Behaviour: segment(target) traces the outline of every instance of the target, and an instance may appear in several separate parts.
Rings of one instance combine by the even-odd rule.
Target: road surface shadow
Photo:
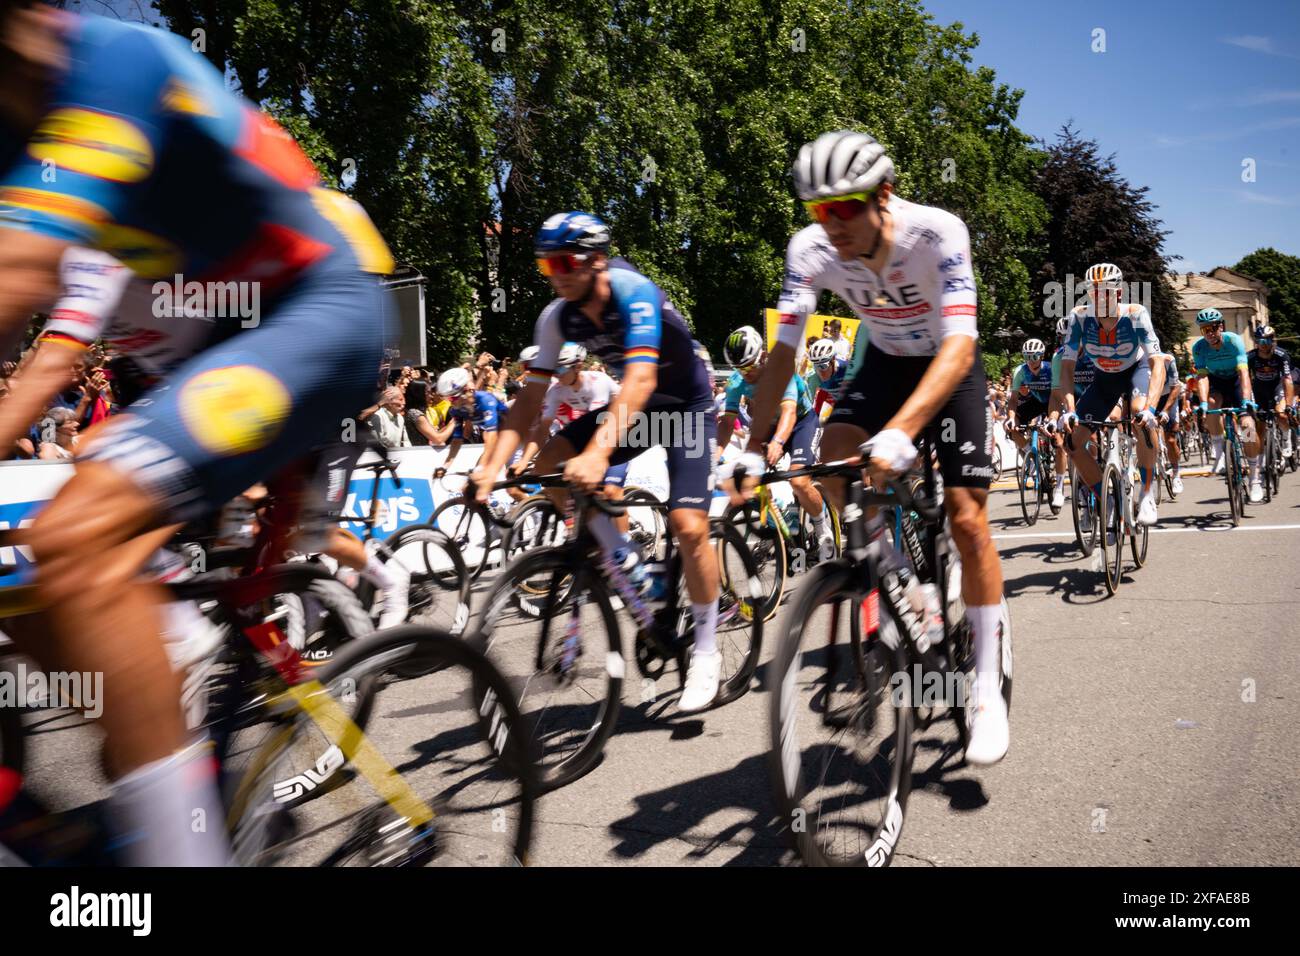
[[[922,791],[939,796],[947,800],[950,808],[955,811],[968,812],[980,809],[990,802],[980,781],[972,776],[956,776],[971,773],[972,769],[966,765],[964,755],[959,741],[928,738],[923,734],[917,741],[912,782],[913,792]],[[934,756],[932,762],[923,769],[918,769],[926,756]]]
[[[1049,542],[1025,544],[1005,549],[999,549],[999,554],[1003,560],[1024,554],[1028,554],[1045,559],[1047,564],[1061,564],[1079,561],[1082,555],[1074,541],[1066,542]]]
[[[1089,566],[1082,564],[1078,566],[1034,573],[1004,580],[1004,593],[1008,599],[1032,591],[1035,595],[1050,596],[1059,594],[1062,601],[1068,604],[1089,605],[1107,598],[1102,571],[1094,571]],[[1130,569],[1125,567],[1124,576],[1129,575]]]
[[[635,797],[635,811],[612,822],[609,829],[618,840],[612,851],[619,856],[630,860],[671,839],[694,844],[686,857],[701,860],[720,850],[740,851],[722,863],[728,866],[776,865],[792,856],[777,826],[778,811],[772,799],[766,756],[752,756],[731,768]],[[737,809],[745,814],[705,837],[689,832],[704,826],[715,813],[734,816]]]

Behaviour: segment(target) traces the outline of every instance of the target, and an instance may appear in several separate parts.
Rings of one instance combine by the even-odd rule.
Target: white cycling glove
[[[917,459],[917,450],[906,433],[898,429],[887,429],[874,436],[860,447],[864,456],[884,460],[892,472],[899,473],[907,471]]]

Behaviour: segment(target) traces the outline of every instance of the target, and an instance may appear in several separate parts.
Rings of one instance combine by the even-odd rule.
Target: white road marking
[[[1300,530],[1300,524],[1279,524],[1277,525],[1252,525],[1236,527],[1217,525],[1213,526],[1189,528],[1167,528],[1153,527],[1149,530],[1153,533],[1225,532],[1234,531],[1261,531]],[[993,535],[994,540],[1034,538],[1075,538],[1074,532],[1026,532],[1024,533],[1000,534]]]

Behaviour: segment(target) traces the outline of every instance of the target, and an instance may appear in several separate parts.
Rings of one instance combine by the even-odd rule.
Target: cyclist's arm
[[[448,448],[448,454],[444,461],[440,467],[445,470],[450,471],[453,462],[457,456],[463,443],[461,438],[457,437],[452,439]]]
[[[618,307],[628,324],[624,344],[624,370],[620,389],[606,407],[608,413],[601,422],[583,453],[608,459],[619,446],[623,427],[628,425],[642,411],[657,387],[662,329],[662,314],[659,291],[648,278],[637,282],[634,286],[620,289]]]
[[[779,418],[773,432],[772,440],[780,444],[784,448],[794,428],[796,418],[797,404],[795,400],[782,399],[780,406]]]
[[[737,416],[736,412],[726,411],[719,419],[716,438],[716,452],[719,457],[729,443],[735,430]]]
[[[15,228],[4,228],[0,220],[0,354],[8,354],[21,342],[34,313],[48,309],[58,298],[60,291],[60,260],[71,243]]]
[[[434,443],[439,446],[445,446],[451,439],[456,426],[455,419],[449,415],[442,426],[434,430]],[[373,413],[373,410],[367,410],[368,413]]]
[[[761,452],[762,446],[772,433],[771,426],[763,424],[775,421],[778,406],[785,392],[786,386],[795,370],[795,348],[783,341],[778,341],[769,355],[761,377],[750,401],[750,435],[746,446],[748,451]]]
[[[1076,363],[1076,359],[1062,357],[1060,364],[1060,380],[1059,393],[1062,404],[1067,412],[1073,412],[1075,408],[1075,392],[1074,375]]]
[[[39,344],[34,357],[21,374],[10,378],[8,395],[0,402],[0,449],[13,449],[17,441],[25,435],[54,397],[75,379],[73,366],[85,350],[78,345],[56,339],[46,339]]]

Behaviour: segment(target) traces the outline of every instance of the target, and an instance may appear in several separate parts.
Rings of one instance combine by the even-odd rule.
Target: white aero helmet
[[[539,347],[535,345],[531,345],[521,350],[519,354],[519,360],[522,365],[529,365],[534,361],[539,353]]]
[[[760,333],[752,326],[745,326],[731,332],[724,345],[724,356],[727,362],[735,367],[746,368],[756,364],[764,349],[764,340]]]
[[[587,359],[587,349],[579,343],[566,342],[560,350],[557,361],[558,368],[567,370],[579,366]]]
[[[833,342],[827,339],[819,339],[811,345],[808,351],[809,359],[815,364],[823,364],[832,361],[835,357],[835,347]]]
[[[1122,283],[1122,272],[1116,265],[1109,263],[1101,263],[1089,267],[1086,273],[1086,282],[1091,283],[1118,286]]]
[[[1022,355],[1027,359],[1041,359],[1045,353],[1046,349],[1044,344],[1040,339],[1032,338],[1024,342],[1022,349]]]
[[[437,381],[436,390],[441,397],[450,397],[458,394],[471,385],[472,380],[469,372],[462,368],[456,367],[443,372]]]
[[[894,166],[881,145],[870,135],[848,130],[827,132],[801,148],[791,170],[796,191],[801,200],[808,201],[856,192],[869,192],[884,182],[894,182]]]

